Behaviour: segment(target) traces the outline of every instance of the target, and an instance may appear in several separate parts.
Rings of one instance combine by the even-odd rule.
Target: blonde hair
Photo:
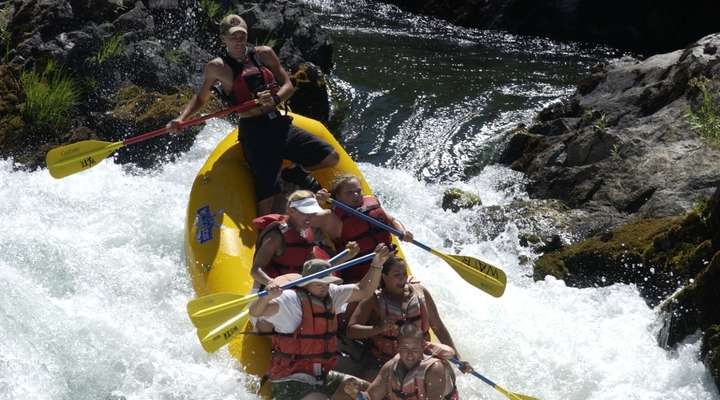
[[[311,191],[305,190],[298,190],[294,192],[288,197],[288,203],[287,201],[288,206],[294,201],[309,198],[314,197],[314,195]]]
[[[360,179],[356,176],[351,174],[344,173],[335,177],[332,181],[330,185],[330,191],[332,198],[336,198],[341,188],[346,184],[352,180],[356,180],[360,183]]]

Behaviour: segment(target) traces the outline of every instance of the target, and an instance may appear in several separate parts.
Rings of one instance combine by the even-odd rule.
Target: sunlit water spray
[[[203,131],[194,147],[176,162],[149,173],[131,173],[108,160],[85,172],[56,181],[45,172],[11,172],[10,160],[0,163],[0,213],[3,217],[0,245],[0,399],[249,399],[256,396],[246,390],[246,377],[224,350],[214,356],[203,353],[185,311],[186,302],[193,297],[182,251],[185,208],[192,180],[212,148],[231,126],[215,121]],[[545,399],[718,399],[704,366],[696,360],[698,342],[682,345],[677,352],[667,353],[655,344],[657,314],[646,307],[633,286],[618,285],[601,289],[572,289],[553,279],[535,283],[528,276],[531,267],[518,265],[517,256],[527,251],[518,245],[517,230],[511,221],[493,241],[477,242],[467,224],[469,210],[455,214],[441,210],[439,203],[445,186],[421,183],[405,172],[365,164],[360,165],[388,209],[412,229],[418,239],[442,250],[447,242],[465,254],[491,262],[507,272],[509,284],[505,296],[496,300],[466,283],[440,260],[415,247],[403,246],[416,276],[430,288],[464,358],[473,363],[479,371],[506,388]],[[467,183],[465,188],[483,193],[486,204],[507,204],[519,189],[506,183],[521,178],[507,169],[492,167]],[[504,397],[473,377],[460,377],[459,386],[464,399],[495,399]],[[504,190],[495,189],[501,180]]]

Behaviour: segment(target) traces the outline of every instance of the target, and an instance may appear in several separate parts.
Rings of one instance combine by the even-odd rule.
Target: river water
[[[535,283],[530,277],[531,265],[519,263],[518,256],[534,257],[518,244],[518,221],[509,220],[490,241],[475,236],[478,210],[449,213],[439,207],[443,191],[452,184],[481,194],[485,205],[502,205],[524,196],[522,174],[490,164],[507,137],[501,133],[519,123],[530,121],[536,110],[573,90],[573,84],[593,63],[618,56],[610,49],[464,29],[363,1],[314,1],[306,3],[317,10],[335,42],[337,67],[331,78],[333,95],[350,105],[339,134],[385,205],[428,245],[478,257],[502,268],[508,275],[508,289],[501,299],[492,298],[467,284],[439,260],[418,249],[404,246],[415,275],[428,286],[464,358],[473,363],[478,371],[507,389],[546,400],[675,399],[720,399],[703,364],[697,360],[700,340],[691,339],[670,353],[658,347],[655,340],[661,315],[646,306],[634,286],[616,285],[605,288],[574,289],[551,277]],[[246,388],[247,378],[224,350],[212,356],[203,352],[184,310],[193,294],[185,268],[182,243],[186,201],[194,175],[214,146],[232,127],[217,119],[206,126],[189,152],[153,171],[137,171],[105,161],[89,171],[57,181],[46,172],[12,172],[12,160],[0,160],[0,272],[0,399],[121,400],[256,399]],[[503,399],[502,395],[474,377],[462,376],[457,380],[463,399]]]

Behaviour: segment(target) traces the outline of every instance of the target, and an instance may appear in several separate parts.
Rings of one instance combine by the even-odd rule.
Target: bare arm
[[[282,235],[277,230],[273,230],[265,235],[262,241],[256,251],[251,270],[251,275],[255,281],[263,285],[268,285],[273,280],[261,268],[268,265],[282,245]]]
[[[371,296],[378,287],[382,273],[383,263],[390,257],[391,253],[386,244],[380,243],[375,249],[375,254],[370,267],[365,275],[355,286],[348,302],[355,302],[363,300]]]
[[[372,315],[376,314],[376,303],[375,298],[372,296],[360,302],[350,318],[348,324],[347,332],[346,333],[348,337],[355,339],[365,339],[376,335],[379,333],[374,325],[366,325]]]
[[[352,241],[347,243],[345,248],[350,251],[346,255],[341,257],[336,261],[333,264],[338,265],[346,262],[351,260],[356,257],[360,250],[359,246],[356,241]]]
[[[275,302],[272,301],[278,297],[282,294],[282,289],[276,286],[272,289],[268,290],[268,295],[261,297],[257,300],[251,303],[249,307],[249,314],[255,317],[269,317],[274,315],[278,313],[279,309],[279,305]]]
[[[263,106],[265,112],[271,111],[277,104],[290,98],[294,92],[294,88],[287,72],[281,65],[279,60],[273,49],[267,46],[257,46],[255,51],[261,62],[270,69],[279,85],[277,91],[268,90],[257,93],[258,99]],[[277,103],[271,94],[275,93],[279,101]]]
[[[445,370],[446,366],[438,359],[433,365],[428,368],[425,378],[426,392],[426,400],[442,400],[445,398],[446,378]]]
[[[322,230],[329,236],[331,240],[335,241],[341,237],[342,231],[342,222],[338,216],[330,210],[323,210],[322,212],[317,214],[313,219],[314,224],[313,225]]]
[[[388,386],[390,383],[388,378],[391,371],[391,366],[389,362],[383,366],[378,374],[368,388],[367,393],[370,400],[382,400],[388,392]]]
[[[432,297],[427,289],[421,285],[415,286],[423,291],[423,293],[428,313],[428,317],[430,326],[440,342],[453,348],[458,358],[460,358],[460,356],[450,334],[439,315],[439,313]]]
[[[408,242],[412,241],[414,238],[412,233],[406,229],[404,225],[398,220],[386,212],[385,214],[388,221],[389,225],[401,232],[402,234],[401,240]]]
[[[218,80],[219,72],[222,67],[222,61],[216,58],[208,62],[204,67],[203,80],[202,84],[196,93],[191,99],[179,116],[173,121],[176,122],[182,122],[200,110],[208,101],[211,95],[211,86]]]

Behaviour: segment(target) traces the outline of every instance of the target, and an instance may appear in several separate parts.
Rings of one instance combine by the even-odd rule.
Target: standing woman
[[[285,69],[281,66],[278,57],[272,48],[267,46],[250,47],[247,42],[248,24],[239,16],[231,13],[220,22],[220,36],[225,46],[223,54],[209,61],[204,68],[203,83],[179,116],[167,125],[172,128],[199,111],[209,99],[214,85],[219,82],[223,96],[233,105],[240,104],[253,100],[257,100],[258,106],[248,111],[239,113],[240,142],[255,180],[258,216],[271,213],[275,198],[281,191],[279,179],[283,160],[288,159],[296,163],[294,167],[282,172],[282,178],[314,192],[321,189],[317,182],[307,171],[336,165],[339,158],[331,145],[309,133],[291,125],[292,118],[278,113],[276,107],[293,95],[294,88]]]
[[[429,339],[429,329],[432,329],[440,342],[452,348],[460,360],[460,356],[451,336],[440,317],[433,299],[427,289],[420,284],[408,282],[406,263],[401,258],[393,256],[384,263],[382,272],[380,288],[375,295],[359,303],[349,321],[347,336],[354,339],[365,339],[370,351],[363,363],[368,375],[363,378],[370,380],[376,375],[381,366],[397,355],[399,327],[406,323],[414,324]]]

